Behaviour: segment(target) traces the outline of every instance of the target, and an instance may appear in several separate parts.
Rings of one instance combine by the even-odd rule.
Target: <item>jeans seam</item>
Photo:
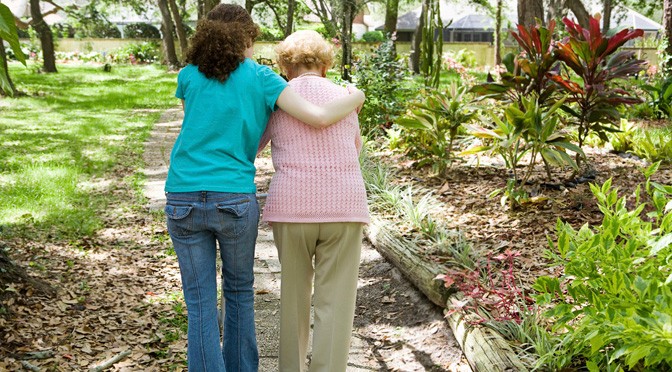
[[[191,267],[193,274],[194,272],[195,277],[197,300],[199,304],[202,304],[202,300],[201,287],[198,280],[198,271],[194,265],[194,259],[192,255],[192,250],[188,249],[189,260]],[[199,351],[200,355],[202,359],[203,366],[206,370],[207,362],[205,358],[206,353],[205,350],[205,340],[203,337],[203,332],[199,332],[198,335],[200,339],[199,345],[201,349]],[[200,327],[202,328],[203,318],[203,306],[198,306]]]

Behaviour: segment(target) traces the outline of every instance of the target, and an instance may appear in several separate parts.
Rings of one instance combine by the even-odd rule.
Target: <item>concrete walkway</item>
[[[255,316],[260,358],[260,371],[277,371],[279,330],[280,266],[273,240],[272,233],[267,224],[261,224],[256,247],[255,264]],[[147,179],[145,192],[150,210],[162,210],[165,203],[165,198],[163,190],[167,173],[171,148],[179,132],[183,114],[181,108],[167,110],[155,126],[149,139],[145,144],[144,158],[146,166],[145,172]],[[380,366],[373,355],[370,345],[353,333],[348,371],[364,371],[381,370]],[[367,253],[363,253],[364,258],[376,259],[376,254],[371,247],[366,246]],[[268,162],[268,159],[259,159],[258,162]],[[269,164],[258,164],[259,169]]]

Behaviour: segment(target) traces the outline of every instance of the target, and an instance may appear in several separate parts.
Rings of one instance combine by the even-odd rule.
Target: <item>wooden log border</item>
[[[478,372],[494,372],[529,371],[505,339],[499,334],[488,328],[480,326],[473,326],[466,320],[470,316],[457,313],[449,314],[449,306],[451,299],[462,299],[461,293],[451,293],[439,280],[435,280],[436,276],[445,273],[445,268],[436,263],[423,259],[423,252],[414,242],[400,235],[390,227],[396,224],[372,215],[371,222],[366,231],[367,237],[380,253],[384,257],[398,268],[406,278],[410,281],[431,301],[444,309],[444,314],[465,356],[473,371]]]

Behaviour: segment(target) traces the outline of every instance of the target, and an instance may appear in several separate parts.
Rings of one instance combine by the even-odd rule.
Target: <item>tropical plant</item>
[[[641,87],[649,96],[649,100],[645,103],[652,108],[654,113],[658,119],[665,117],[669,119],[672,118],[672,76],[665,76],[661,74],[661,76],[655,80],[655,84],[646,84]]]
[[[553,44],[553,34],[555,27],[555,21],[550,21],[548,28],[540,24],[527,28],[521,24],[517,26],[518,32],[510,31],[522,50],[522,53],[517,56],[508,53],[502,61],[507,70],[501,74],[501,82],[492,81],[482,84],[476,85],[471,89],[474,93],[485,98],[493,98],[497,100],[518,103],[522,110],[522,98],[534,93],[542,106],[553,104],[553,94],[556,90],[556,86],[551,82],[550,77],[556,69],[558,61],[554,53]]]
[[[661,164],[655,163],[643,171],[646,179],[644,190],[651,204],[642,203],[639,197],[641,185],[636,189],[634,204],[619,196],[610,179],[602,185],[591,185],[591,189],[604,216],[601,225],[591,228],[586,224],[576,232],[570,224],[557,220],[557,243],[549,242],[553,249],[549,254],[554,263],[565,267],[561,278],[542,276],[536,282],[533,288],[537,291],[536,300],[541,306],[551,306],[545,314],[551,322],[553,331],[560,336],[561,342],[556,347],[540,357],[537,367],[541,369],[548,363],[553,363],[557,370],[562,370],[578,359],[584,360],[589,371],[669,371],[672,367],[672,268],[669,263],[672,258],[672,187],[651,181],[651,177]]]
[[[620,123],[619,130],[608,134],[609,142],[612,146],[614,151],[618,153],[623,153],[632,152],[635,148],[637,144],[637,137],[638,131],[636,126],[631,122],[625,119],[621,119]]]
[[[537,97],[533,95],[529,98],[522,97],[523,110],[519,109],[517,103],[510,104],[505,110],[502,119],[495,112],[490,116],[496,125],[492,128],[474,125],[466,126],[470,133],[476,137],[484,140],[484,144],[465,150],[462,154],[472,154],[482,152],[487,152],[501,156],[514,178],[507,183],[506,189],[497,190],[493,195],[503,192],[502,204],[508,200],[514,204],[520,202],[520,188],[526,184],[531,176],[538,158],[544,163],[548,177],[551,178],[550,165],[568,165],[576,169],[577,165],[568,154],[567,150],[583,155],[583,151],[577,146],[570,142],[568,134],[558,128],[560,122],[557,110],[564,104],[564,99],[559,100],[551,108],[542,108]],[[518,174],[518,165],[525,155],[529,155],[529,162],[522,175]]]
[[[420,16],[424,18],[420,23],[425,26],[421,29],[422,35],[422,40],[420,64],[420,69],[425,81],[425,86],[429,87],[438,88],[440,81],[440,77],[443,60],[443,31],[444,27],[440,12],[440,0],[425,0],[427,5],[427,12],[423,12]]]
[[[599,16],[590,18],[590,27],[584,28],[568,18],[562,19],[570,36],[556,44],[556,56],[565,66],[559,73],[551,76],[552,80],[569,96],[563,108],[572,118],[571,123],[577,127],[578,144],[581,148],[589,134],[593,132],[607,142],[606,133],[616,131],[621,116],[618,107],[623,104],[633,104],[641,102],[639,98],[630,96],[629,93],[615,84],[617,79],[626,79],[637,74],[644,69],[645,61],[636,59],[633,51],[618,51],[618,49],[628,41],[643,35],[642,29],[625,29],[612,35],[601,33]]]
[[[632,151],[637,156],[652,162],[659,161],[666,163],[672,163],[672,130],[668,129],[651,129],[644,131],[644,138],[638,138]]]
[[[13,53],[15,58],[25,65],[26,65],[25,56],[21,49],[18,38],[17,30],[14,21],[14,17],[12,13],[6,5],[0,3],[0,48],[3,48],[2,53],[0,55],[0,91],[5,93],[10,96],[14,95],[15,91],[10,79],[7,67],[7,62],[4,51],[3,40],[7,41]]]
[[[475,118],[476,112],[471,104],[471,99],[466,86],[458,86],[454,81],[445,91],[437,90],[430,90],[424,102],[414,104],[406,116],[399,118],[396,123],[408,131],[421,131],[427,135],[429,142],[417,141],[409,141],[416,152],[420,152],[422,156],[428,156],[420,164],[432,163],[435,172],[442,173],[452,161],[453,146],[460,127]]]

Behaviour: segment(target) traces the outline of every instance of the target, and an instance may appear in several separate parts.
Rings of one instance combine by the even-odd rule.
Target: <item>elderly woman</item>
[[[354,112],[327,129],[316,129],[278,110],[272,115],[260,145],[260,150],[270,141],[275,171],[263,212],[263,220],[271,223],[281,263],[281,309],[279,371],[305,371],[310,325],[311,294],[314,280],[314,322],[312,355],[309,371],[346,371],[355,305],[363,226],[369,222],[365,188],[357,156],[362,146],[357,116]],[[333,62],[333,48],[315,31],[297,31],[276,47],[277,60],[281,70],[290,79],[289,86],[313,104],[322,105],[349,94],[349,90],[326,79],[326,72]]]

